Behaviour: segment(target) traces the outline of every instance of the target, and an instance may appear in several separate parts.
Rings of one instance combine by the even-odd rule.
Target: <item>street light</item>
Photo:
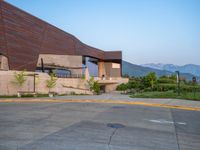
[[[177,84],[178,96],[180,96],[180,72],[178,71],[176,71],[177,75]]]

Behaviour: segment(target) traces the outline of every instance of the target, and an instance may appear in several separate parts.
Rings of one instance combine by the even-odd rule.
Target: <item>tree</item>
[[[153,89],[155,84],[157,80],[157,78],[155,72],[150,72],[146,77],[146,79],[150,86],[153,91]]]
[[[57,78],[56,78],[54,73],[51,73],[50,75],[50,79],[48,80],[46,80],[46,86],[47,86],[49,90],[49,94],[51,91],[50,90],[56,86],[56,84]]]
[[[18,73],[15,72],[14,74],[14,78],[15,80],[11,82],[14,84],[19,86],[20,89],[20,91],[23,85],[26,81],[27,77],[26,79],[26,75],[25,71],[22,71]],[[18,97],[22,97],[21,96],[20,92],[17,93]]]
[[[26,75],[25,71],[22,71],[18,73],[15,72],[14,75],[15,81],[12,82],[15,84],[16,84],[21,88],[25,82],[27,78],[26,79]]]
[[[94,79],[94,77],[91,77],[90,80],[87,81],[89,86],[90,90],[97,94],[97,95],[100,94],[100,86],[97,80],[96,82]]]

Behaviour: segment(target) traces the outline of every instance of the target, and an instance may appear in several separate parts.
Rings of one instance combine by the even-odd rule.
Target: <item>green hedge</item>
[[[192,92],[197,91],[195,92],[200,92],[200,86],[198,85],[194,86],[190,85],[180,85],[180,88],[181,92]]]
[[[159,92],[166,91],[175,91],[177,89],[177,85],[175,84],[157,84],[155,87],[154,91],[161,91]]]
[[[116,89],[118,91],[127,91],[125,90],[129,89],[128,84],[121,83],[123,84],[118,85]]]
[[[145,77],[141,77],[139,78],[130,78],[129,82],[126,84],[124,84],[124,83],[118,86],[117,85],[117,90],[120,91],[128,91],[149,92],[156,91],[161,92],[172,91],[177,92],[177,84],[174,76],[174,78],[170,77],[172,78],[160,77],[154,85],[153,88],[147,84],[146,78]],[[189,92],[190,93],[196,91],[196,92],[200,92],[200,85],[194,85],[187,83],[181,82],[180,85],[180,92],[185,93]]]
[[[175,84],[176,82],[176,80],[165,78],[160,78],[160,80],[159,78],[157,82],[163,84],[161,83],[166,84]]]

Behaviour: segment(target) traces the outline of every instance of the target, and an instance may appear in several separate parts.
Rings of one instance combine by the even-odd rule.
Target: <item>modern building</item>
[[[68,90],[62,83],[69,83],[69,78],[73,81],[72,85],[73,89],[79,88],[80,82],[80,78],[84,77],[87,81],[91,75],[99,82],[103,91],[108,92],[114,90],[119,83],[126,83],[128,79],[121,78],[122,74],[122,51],[104,51],[87,45],[83,43],[78,39],[72,35],[30,14],[4,1],[0,1],[0,68],[1,80],[7,82],[0,84],[2,89],[5,89],[4,84],[11,84],[5,78],[6,71],[11,71],[6,74],[12,74],[13,70],[18,71],[24,70],[34,72],[43,72],[50,73],[54,71],[59,79],[59,83],[57,88],[57,92],[64,93]],[[11,85],[9,85],[8,91],[4,90],[5,95],[7,94],[16,93],[16,89],[13,89]],[[41,83],[42,90],[46,91],[44,83]],[[10,80],[13,77],[9,77]]]
[[[59,77],[80,77],[84,76],[85,72],[89,72],[89,75],[102,79],[107,80],[111,80],[114,78],[120,78],[122,75],[122,51],[103,51],[99,49],[89,46],[83,43],[78,39],[74,36],[42,20],[4,1],[0,1],[0,70],[24,70],[29,71],[50,72],[56,69],[56,75]]]

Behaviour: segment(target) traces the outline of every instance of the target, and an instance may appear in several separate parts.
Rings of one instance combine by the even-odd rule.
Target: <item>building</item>
[[[122,75],[122,51],[103,51],[99,49],[89,46],[83,43],[78,39],[72,35],[42,20],[37,18],[22,10],[4,1],[0,1],[0,70],[18,70],[52,72],[50,71],[56,70],[57,76],[62,77],[80,77],[84,75],[86,71],[86,68],[88,68],[90,76],[92,76],[103,79],[108,80],[115,78],[120,78]]]

